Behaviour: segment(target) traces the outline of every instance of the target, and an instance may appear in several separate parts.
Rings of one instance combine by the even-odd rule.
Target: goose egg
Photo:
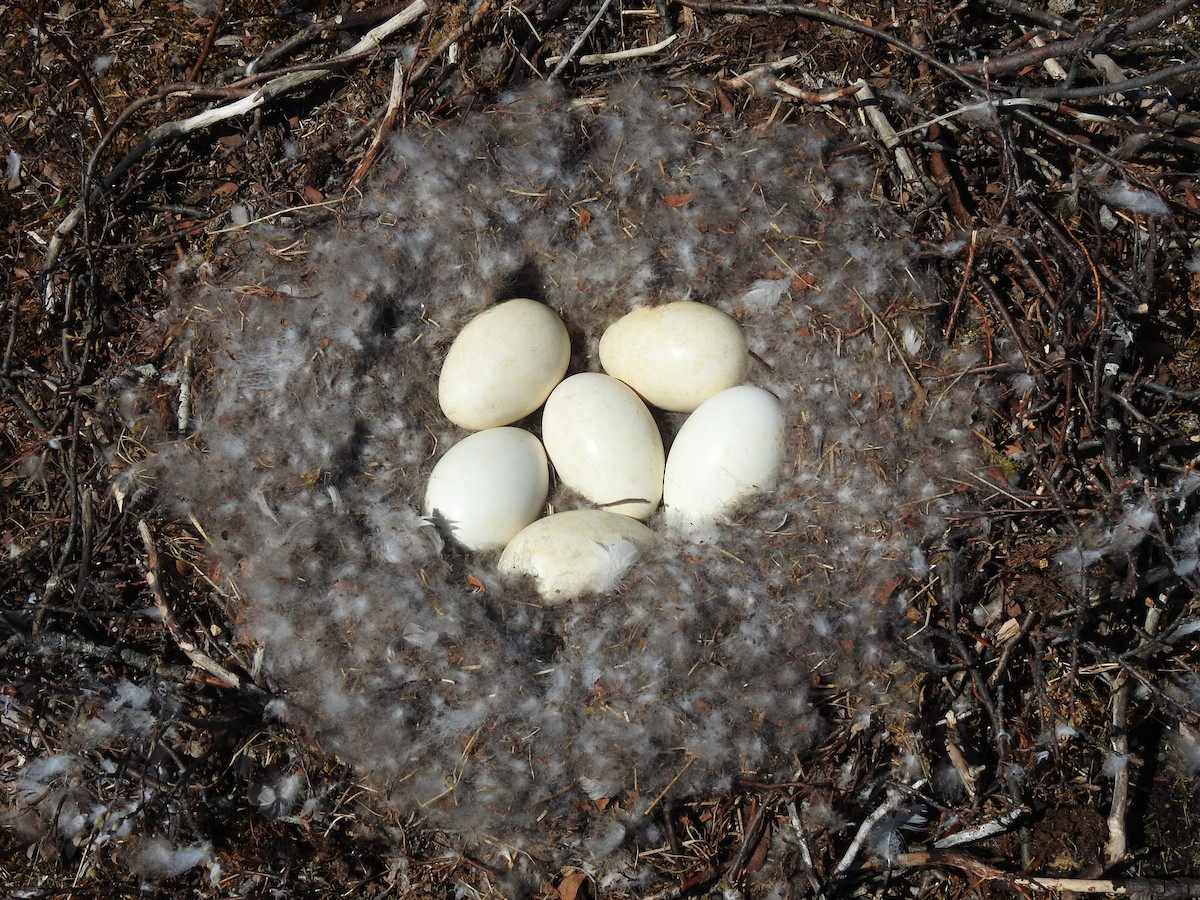
[[[438,390],[441,408],[450,421],[468,430],[480,430],[510,424],[528,415],[541,405],[566,372],[570,355],[570,342],[567,329],[557,314],[544,304],[528,299],[514,299],[499,304],[473,318],[462,330],[451,345],[441,371]]]
[[[627,516],[600,510],[564,511],[535,521],[515,536],[502,553],[498,565],[500,572],[533,575],[543,602],[556,605],[586,592],[606,592],[616,588],[625,574],[654,536],[646,526]]]
[[[664,469],[664,447],[658,428],[647,407],[632,389],[617,379],[598,373],[582,373],[570,377],[558,385],[547,400],[542,416],[542,437],[548,455],[561,482],[605,510],[646,520],[661,500]]]
[[[431,471],[425,497],[424,514],[440,528],[445,536],[469,550],[480,551],[502,548],[522,529],[537,518],[546,502],[548,491],[548,465],[542,445],[532,434],[516,427],[499,427],[469,435],[448,450]]]
[[[652,405],[673,412],[691,412],[711,396],[742,381],[748,361],[747,343],[741,327],[732,317],[713,307],[689,300],[636,309],[619,319],[606,330],[599,344],[599,357],[605,372],[628,384]]]
[[[773,394],[759,387],[743,385],[724,390],[700,405],[684,423],[675,438],[666,463],[663,499],[668,523],[686,530],[702,527],[732,510],[750,495],[772,488],[784,453],[784,419],[781,404]]]

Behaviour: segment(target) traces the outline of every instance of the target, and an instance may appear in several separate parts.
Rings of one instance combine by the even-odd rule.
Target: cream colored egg
[[[511,424],[528,415],[540,406],[565,374],[570,356],[570,341],[566,327],[556,313],[544,304],[528,299],[514,299],[497,305],[478,315],[465,326],[451,345],[441,371],[439,382],[439,401],[444,414],[452,422],[471,431]]]
[[[500,558],[498,567],[501,572],[533,575],[540,596],[546,604],[556,605],[584,593],[612,591],[655,536],[649,528],[629,517],[601,510],[575,510],[552,515],[538,520],[524,529],[508,544]]]
[[[661,498],[665,454],[659,430],[647,407],[632,389],[617,379],[598,373],[582,373],[570,377],[558,385],[547,400],[542,417],[542,437],[548,455],[561,482],[603,509],[645,520],[655,511]]]
[[[605,371],[629,385],[651,404],[667,411],[691,412],[710,397],[741,382],[744,378],[748,357],[745,335],[736,320],[716,308],[695,302],[683,301],[634,310],[612,324],[603,335],[599,344],[599,357]]]
[[[532,434],[515,427],[499,427],[469,435],[448,450],[431,472],[425,496],[424,513],[446,536],[468,550],[481,551],[502,548],[520,531],[540,515],[548,494],[548,465],[542,445]]]
[[[774,395],[759,387],[743,385],[725,390],[706,401],[684,422],[673,443],[666,464],[663,498],[667,523],[686,530],[703,527],[731,511],[750,496],[773,487],[784,455],[784,418],[781,404]]]

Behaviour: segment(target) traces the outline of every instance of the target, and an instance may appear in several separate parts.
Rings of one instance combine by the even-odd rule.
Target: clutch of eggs
[[[571,344],[565,325],[551,308],[534,300],[517,299],[498,304],[468,322],[450,346],[439,380],[439,401],[449,421],[474,432],[452,447],[434,467],[426,493],[424,512],[454,543],[473,551],[502,549],[499,570],[532,575],[543,603],[557,604],[585,592],[612,590],[655,535],[643,523],[664,503],[666,524],[688,533],[707,527],[754,494],[771,488],[784,454],[784,420],[780,401],[762,388],[743,384],[749,356],[741,326],[726,313],[701,303],[684,301],[636,309],[613,323],[599,341],[599,357],[606,374],[586,372],[565,379]],[[548,495],[547,456],[561,482],[600,509],[577,510],[539,518]],[[690,413],[668,453],[648,404],[672,412]],[[512,425],[543,406],[542,441]]]

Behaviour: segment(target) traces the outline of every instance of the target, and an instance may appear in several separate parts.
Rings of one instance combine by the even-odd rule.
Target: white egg
[[[710,397],[741,382],[745,373],[748,357],[746,338],[739,324],[724,312],[701,303],[683,301],[636,309],[615,322],[606,331],[599,342],[599,357],[605,372],[628,384],[652,405],[668,411],[691,412]]]
[[[542,437],[548,455],[561,482],[605,510],[645,520],[655,511],[661,498],[665,454],[659,430],[647,407],[632,389],[617,379],[598,373],[582,373],[570,377],[558,385],[547,400],[542,416]]]
[[[548,465],[542,445],[532,434],[516,427],[500,427],[469,435],[449,449],[433,468],[426,491],[424,514],[440,528],[445,536],[471,551],[500,549],[542,512],[548,493]]]
[[[725,390],[706,401],[684,422],[673,443],[666,464],[663,498],[667,523],[685,530],[701,528],[727,513],[753,494],[773,487],[784,453],[784,418],[781,404],[774,395],[756,386],[742,385]]]
[[[537,520],[515,536],[502,553],[498,565],[501,572],[533,575],[542,601],[554,606],[586,592],[606,592],[614,589],[654,536],[649,528],[629,517],[601,510],[575,510],[556,514]]]
[[[556,313],[544,304],[528,299],[514,299],[497,305],[475,317],[462,330],[452,344],[442,367],[439,383],[439,402],[444,413],[451,422],[470,430],[480,430],[510,424],[528,415],[540,406],[565,374],[570,358],[570,341],[566,327]]]

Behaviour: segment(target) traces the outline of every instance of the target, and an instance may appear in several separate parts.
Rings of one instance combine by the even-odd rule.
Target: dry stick
[[[778,92],[806,103],[817,105],[830,103],[854,96],[865,87],[865,82],[860,79],[849,85],[817,92],[802,89],[783,79],[768,75],[763,77],[766,84]]]
[[[1114,679],[1112,690],[1111,735],[1112,753],[1122,758],[1114,779],[1113,794],[1106,823],[1108,834],[1104,849],[1106,869],[1110,869],[1128,858],[1128,847],[1125,821],[1130,795],[1129,763],[1128,756],[1129,748],[1127,724],[1130,684],[1127,672],[1123,670]]]
[[[622,50],[581,56],[576,62],[580,65],[599,65],[652,55],[666,49],[678,39],[678,34],[672,34],[662,40],[654,44]],[[547,64],[557,61],[561,58],[551,57],[546,60]]]
[[[48,40],[75,71],[80,83],[86,92],[95,114],[97,124],[102,132],[108,128],[103,107],[94,85],[91,75],[73,50],[71,44],[54,31],[47,29],[44,19],[42,4],[39,4],[39,15],[35,16],[18,5],[13,5],[13,10],[26,18],[36,31],[36,36]]]
[[[942,143],[942,128],[940,123],[930,123],[928,130],[928,144],[932,148],[929,154],[929,168],[934,183],[941,191],[945,198],[951,214],[960,227],[974,229],[975,219],[966,208],[950,165],[949,157]],[[923,49],[928,43],[928,37],[919,26],[913,29],[913,45]],[[929,80],[931,73],[928,64],[923,61],[918,61],[918,73],[922,79]]]
[[[877,824],[888,815],[892,814],[900,807],[905,795],[897,790],[890,788],[886,800],[871,813],[861,824],[852,841],[826,882],[822,893],[827,893],[830,886],[847,873]],[[919,788],[925,781],[921,780],[914,784],[913,788]]]
[[[910,868],[940,867],[960,870],[978,879],[991,880],[1003,880],[1016,887],[1034,889],[1162,898],[1200,898],[1200,879],[1182,878],[1171,880],[1140,878],[1106,879],[1016,875],[1004,871],[964,853],[954,851],[933,850],[902,853],[897,856],[897,864]]]
[[[611,4],[611,0],[604,0],[597,12],[565,55],[547,77],[549,81],[557,78],[582,46],[588,37],[597,26]]]
[[[785,95],[806,103],[817,105],[830,103],[851,97],[867,83],[862,78],[846,86],[818,91],[805,90],[784,79],[777,77],[774,73],[795,65],[801,61],[799,56],[791,56],[776,61],[757,64],[748,71],[740,75],[735,75],[721,82],[720,86],[730,90],[753,88],[760,84]],[[897,136],[906,132],[896,132]]]
[[[482,0],[472,18],[448,33],[437,47],[430,53],[415,60],[410,69],[406,80],[410,86],[420,81],[436,60],[446,54],[455,44],[476,27],[491,10],[491,0]]]
[[[1054,57],[1074,55],[1108,45],[1114,37],[1121,38],[1148,30],[1195,4],[1198,0],[1171,0],[1151,12],[1122,24],[1116,24],[1072,38],[1017,52],[996,59],[960,64],[953,68],[961,74],[991,76],[1014,72]]]
[[[1041,621],[1041,615],[1037,612],[1030,612],[1026,617],[1017,634],[1005,645],[995,669],[988,679],[989,686],[995,686],[1002,678],[1012,657],[1014,651]]]
[[[1105,845],[1105,856],[1106,868],[1111,868],[1126,860],[1129,855],[1125,823],[1130,796],[1128,721],[1128,708],[1131,690],[1129,669],[1122,669],[1114,679],[1112,688],[1111,739],[1113,753],[1126,759],[1115,775],[1113,795],[1107,820],[1109,835]],[[1156,645],[1162,611],[1154,605],[1147,610],[1144,628],[1145,636],[1140,647],[1134,652],[1134,656],[1143,657],[1149,655]]]
[[[795,833],[799,851],[801,864],[806,878],[815,896],[819,894],[820,887],[808,842],[804,825],[795,801],[791,800],[787,806],[790,822]]]
[[[878,101],[870,87],[864,83],[854,95],[861,105],[863,113],[886,148],[892,152],[905,183],[924,189],[924,184],[907,148],[902,146],[899,138],[880,108]]]
[[[906,52],[959,82],[974,93],[981,95],[986,93],[983,87],[965,73],[903,40],[887,32],[834,12],[814,6],[774,4],[753,5],[736,3],[710,2],[703,0],[680,0],[681,4],[697,11],[721,14],[752,15],[792,15],[808,18],[878,39]]]
[[[382,147],[386,136],[395,125],[403,97],[403,70],[398,57],[393,64],[393,75],[391,89],[385,113],[370,146],[349,181],[349,188],[356,188],[369,171],[382,151]]]
[[[978,229],[972,229],[968,249],[967,259],[964,264],[963,273],[958,292],[952,306],[942,338],[949,344],[954,334],[958,318],[972,272],[978,237]]]
[[[0,382],[4,387],[12,400],[33,427],[44,434],[50,434],[50,428],[29,403],[12,377],[6,373],[0,373]]]
[[[1073,24],[1050,12],[1032,7],[1017,0],[984,0],[989,5],[1007,11],[1042,25],[1047,28],[1074,34],[1076,29]]]
[[[1200,70],[1200,61],[1193,60],[1166,68],[1150,74],[1094,86],[1072,88],[1058,87],[1020,90],[1019,96],[1034,99],[1057,100],[1070,100],[1091,99],[1113,94],[1125,93],[1161,83],[1185,74]]]
[[[409,6],[382,24],[372,29],[352,47],[326,61],[319,67],[290,72],[273,78],[247,96],[179,121],[165,123],[152,131],[114,169],[104,182],[109,187],[151,149],[170,139],[183,136],[255,110],[269,101],[333,74],[335,66],[377,51],[388,36],[418,20],[429,9],[426,0],[415,0]],[[52,269],[65,239],[81,221],[93,197],[85,195],[70,214],[56,229],[49,242],[43,264],[43,278]]]
[[[259,689],[253,684],[243,681],[239,676],[222,666],[198,648],[185,635],[170,611],[161,582],[158,554],[148,527],[144,520],[139,520],[137,528],[142,540],[147,563],[145,579],[154,599],[156,610],[176,643],[194,665],[210,674],[232,689],[257,693]]]
[[[753,817],[745,828],[742,845],[739,852],[727,871],[729,880],[734,883],[739,882],[746,874],[745,870],[762,841],[779,799],[777,795],[759,803]]]
[[[952,847],[975,842],[1009,831],[1031,812],[1030,807],[1022,805],[1008,811],[994,819],[976,826],[959,831],[941,838],[934,843],[935,849],[946,849]]]
[[[209,29],[196,61],[188,73],[188,81],[196,81],[211,51],[221,20],[224,10],[224,0],[216,0]]]

